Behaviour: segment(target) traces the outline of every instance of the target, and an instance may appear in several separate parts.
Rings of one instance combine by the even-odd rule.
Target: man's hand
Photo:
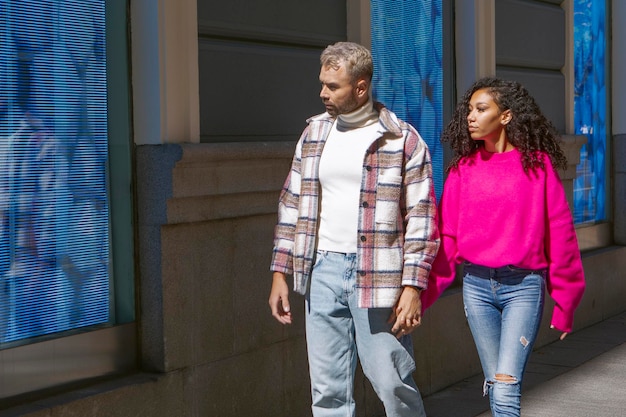
[[[269,299],[269,304],[274,318],[283,324],[292,324],[292,317],[288,298],[289,290],[285,274],[278,272],[273,272],[273,281]]]
[[[411,333],[421,324],[421,315],[422,309],[420,295],[421,290],[420,290],[415,287],[405,286],[395,306],[393,307],[391,315],[388,322],[393,324],[391,331],[398,338]]]

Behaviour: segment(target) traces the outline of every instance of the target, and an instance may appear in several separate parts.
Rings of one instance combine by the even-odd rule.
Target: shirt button
[[[361,236],[360,239],[363,243],[364,242],[368,239],[364,236]]]
[[[367,172],[368,170],[368,172],[372,170],[372,167],[371,166],[366,166],[365,168]]]
[[[368,202],[363,202],[362,205],[362,207],[366,208],[370,207],[369,206]]]

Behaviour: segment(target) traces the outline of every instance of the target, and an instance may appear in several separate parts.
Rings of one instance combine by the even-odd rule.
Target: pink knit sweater
[[[423,310],[427,309],[455,279],[455,266],[465,260],[472,263],[494,268],[509,265],[532,269],[548,268],[547,290],[556,304],[553,311],[551,324],[559,330],[569,332],[572,328],[574,312],[580,301],[585,287],[583,269],[572,218],[561,181],[548,156],[544,155],[545,170],[539,169],[525,173],[521,161],[521,153],[517,150],[504,153],[490,153],[482,149],[460,162],[458,168],[451,170],[446,182],[439,209],[440,219],[441,246],[431,271],[428,289],[422,293]]]

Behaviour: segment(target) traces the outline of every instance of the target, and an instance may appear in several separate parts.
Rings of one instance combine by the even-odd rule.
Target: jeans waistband
[[[468,262],[464,262],[463,267],[464,272],[480,278],[489,279],[522,278],[528,275],[539,275],[545,278],[547,270],[545,269],[529,269],[517,267],[513,265],[508,265],[496,268],[490,268],[485,266],[473,264]]]
[[[356,252],[340,252],[324,250],[319,249],[315,251],[317,252],[316,253],[324,255],[330,254],[334,254],[346,256],[356,256]]]

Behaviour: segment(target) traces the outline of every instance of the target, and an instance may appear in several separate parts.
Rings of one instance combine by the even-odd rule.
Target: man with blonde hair
[[[312,408],[314,417],[355,416],[353,386],[358,354],[364,372],[384,405],[387,416],[425,416],[422,400],[411,373],[415,370],[411,333],[421,322],[420,291],[426,287],[431,264],[436,254],[439,242],[430,157],[427,146],[414,128],[370,97],[373,66],[370,52],[359,44],[340,42],[326,48],[321,54],[320,93],[326,112],[310,119],[297,145],[291,168],[280,197],[272,263],[273,281],[269,301],[273,316],[282,324],[292,324],[286,275],[293,275],[295,291],[306,296],[306,332],[312,394]]]

